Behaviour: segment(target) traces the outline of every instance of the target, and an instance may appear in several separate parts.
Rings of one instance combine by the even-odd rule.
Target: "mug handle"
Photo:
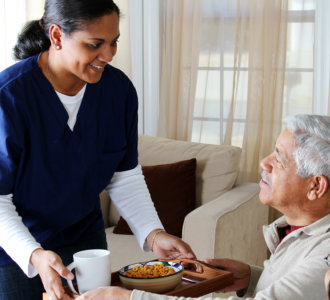
[[[79,294],[74,287],[71,280],[67,280],[68,285],[71,291],[75,294]],[[71,272],[76,266],[75,262],[73,262],[67,266],[67,269]]]

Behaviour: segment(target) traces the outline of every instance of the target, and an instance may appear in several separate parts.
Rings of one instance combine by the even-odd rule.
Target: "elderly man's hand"
[[[132,292],[123,288],[117,287],[101,287],[87,292],[80,296],[73,298],[76,300],[103,300],[107,299],[116,300],[129,300]]]
[[[155,230],[149,234],[147,240],[153,252],[157,254],[159,258],[176,259],[185,258],[192,259],[196,258],[196,257],[189,245],[179,238],[175,236],[169,234],[164,231],[159,231]]]
[[[234,279],[234,284],[228,287],[223,290],[220,291],[222,292],[228,292],[242,290],[247,288],[249,284],[251,272],[249,265],[245,263],[239,261],[228,259],[207,259],[204,261],[208,264],[223,270],[225,270],[233,273]]]

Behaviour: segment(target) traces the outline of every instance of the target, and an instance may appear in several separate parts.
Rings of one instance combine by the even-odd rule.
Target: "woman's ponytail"
[[[35,20],[27,23],[19,35],[18,34],[17,42],[13,50],[13,55],[15,59],[20,60],[27,58],[43,51],[48,50],[51,44],[50,41],[43,28],[42,20]]]

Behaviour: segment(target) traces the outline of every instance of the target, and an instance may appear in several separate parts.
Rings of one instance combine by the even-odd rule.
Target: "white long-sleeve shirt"
[[[164,228],[159,218],[153,203],[143,175],[141,166],[139,165],[135,168],[128,171],[116,172],[113,177],[110,184],[106,188],[106,189],[120,214],[127,222],[135,236],[141,248],[145,251],[151,250],[149,246],[146,242],[146,238],[152,230],[159,228],[164,229]]]
[[[122,216],[126,219],[137,239],[141,248],[145,251],[149,251],[150,249],[146,242],[146,238],[151,231],[157,228],[163,228],[153,204],[143,176],[141,166],[138,166],[132,170],[115,173],[106,189],[117,207]],[[13,203],[13,194],[7,195],[0,195],[0,245],[6,252],[20,267],[27,276],[31,278],[37,275],[37,271],[30,262],[30,258],[33,251],[42,246],[37,242],[23,223],[21,217],[19,216]],[[68,125],[73,131],[76,120],[76,118],[86,86],[75,96],[68,96],[57,93],[60,99],[69,114]]]
[[[122,216],[126,219],[137,239],[141,248],[145,251],[151,250],[146,242],[146,238],[152,230],[159,228],[163,228],[153,204],[142,173],[140,165],[133,169],[128,171],[115,173],[110,183],[106,189]],[[28,230],[23,223],[21,218],[18,214],[12,200],[12,195],[2,195],[0,198],[0,245],[6,252],[21,268],[28,277],[33,277],[38,274],[36,270],[30,263],[30,258],[33,251],[41,247]]]

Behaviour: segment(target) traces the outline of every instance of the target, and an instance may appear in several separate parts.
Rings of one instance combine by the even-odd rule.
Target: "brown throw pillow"
[[[185,216],[195,208],[195,203],[196,159],[195,158],[187,160],[168,164],[150,166],[142,166],[142,170],[152,199],[161,221],[166,231],[170,234],[181,237],[182,233],[182,228]],[[126,221],[121,217],[113,232],[117,234],[132,234],[132,233]]]

